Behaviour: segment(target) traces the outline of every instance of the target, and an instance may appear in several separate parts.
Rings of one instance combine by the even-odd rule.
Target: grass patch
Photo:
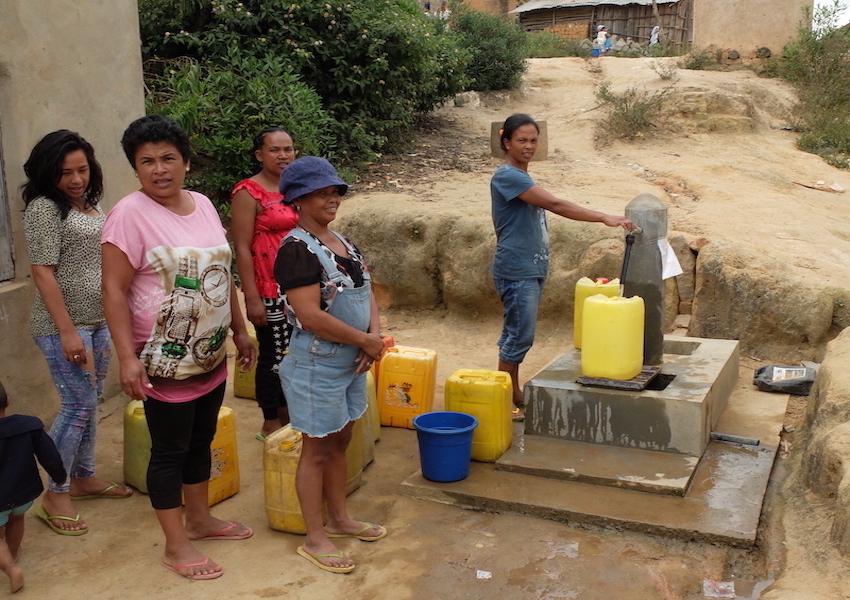
[[[600,84],[596,96],[607,110],[607,115],[600,123],[601,129],[610,137],[631,140],[644,136],[658,127],[656,122],[661,115],[666,100],[672,89],[672,85],[660,91],[653,92],[643,89],[631,87],[619,94],[611,91],[609,82],[605,81]]]
[[[682,57],[677,63],[680,68],[691,70],[708,70],[714,68],[718,65],[718,59],[714,52],[707,50],[698,50],[694,49]]]
[[[781,75],[796,85],[800,98],[800,106],[796,112],[799,117],[799,129],[803,132],[798,141],[799,149],[819,155],[830,165],[840,168],[850,167],[850,60],[850,30],[838,27],[838,20],[843,6],[836,0],[832,5],[820,6],[815,10],[812,20],[812,27],[807,27],[809,12],[798,30],[797,39],[784,48],[784,58],[779,68]]]
[[[651,68],[657,73],[662,80],[670,80],[675,78],[677,74],[677,67],[675,63],[654,61]]]
[[[568,40],[547,30],[528,34],[528,58],[535,58],[568,57],[591,57],[591,49],[581,45],[580,41],[576,40]]]

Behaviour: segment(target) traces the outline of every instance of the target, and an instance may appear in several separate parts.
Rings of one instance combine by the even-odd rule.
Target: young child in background
[[[33,416],[5,414],[9,403],[5,389],[0,383],[0,569],[9,576],[11,593],[18,592],[24,585],[23,573],[17,562],[25,527],[24,515],[44,489],[36,463],[36,457],[54,482],[60,484],[66,480],[66,472],[60,455],[52,440],[45,431],[41,420]]]

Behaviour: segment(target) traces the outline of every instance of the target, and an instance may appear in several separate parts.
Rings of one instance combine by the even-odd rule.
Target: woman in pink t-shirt
[[[251,368],[257,356],[237,303],[231,275],[231,253],[217,211],[206,196],[182,188],[189,165],[189,142],[185,131],[173,120],[157,115],[139,118],[127,128],[121,143],[142,187],[119,201],[108,215],[102,235],[104,310],[120,365],[120,381],[125,394],[145,402],[145,414],[152,442],[147,478],[150,500],[166,538],[162,565],[188,579],[211,579],[221,576],[222,568],[193,546],[194,541],[247,539],[253,532],[249,526],[212,517],[207,501],[211,464],[210,448],[225,390],[227,331],[231,329],[242,368]],[[186,520],[183,524],[182,498],[185,502]]]
[[[278,367],[287,348],[292,330],[284,317],[282,299],[274,273],[274,263],[281,241],[298,223],[298,214],[291,205],[283,204],[283,196],[278,190],[281,173],[296,157],[290,134],[278,127],[269,127],[259,132],[254,139],[253,155],[260,164],[260,172],[239,182],[233,187],[231,211],[231,229],[248,319],[254,324],[259,348],[259,354],[255,377],[256,398],[263,414],[264,423],[257,436],[260,440],[289,422],[288,408],[278,375]]]

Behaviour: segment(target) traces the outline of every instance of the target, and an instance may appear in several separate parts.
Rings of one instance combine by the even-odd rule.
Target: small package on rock
[[[795,395],[808,395],[814,382],[816,373],[814,369],[801,366],[773,365],[767,365],[755,370],[753,383],[759,390],[784,393]]]

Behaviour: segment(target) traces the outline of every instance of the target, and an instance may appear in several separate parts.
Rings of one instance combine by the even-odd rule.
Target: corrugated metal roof
[[[647,5],[652,5],[652,0],[531,0],[511,11],[510,14],[517,14],[534,10],[545,9],[578,7],[604,5],[619,5],[621,6],[630,4]],[[677,2],[679,0],[656,0],[657,4],[665,4]]]

